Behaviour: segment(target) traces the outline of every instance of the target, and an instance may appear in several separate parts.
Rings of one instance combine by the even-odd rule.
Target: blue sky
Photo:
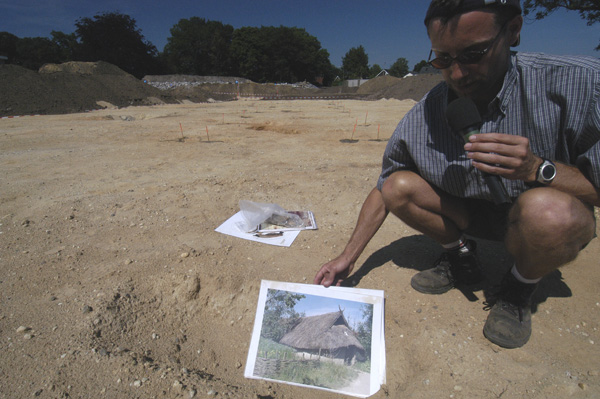
[[[317,38],[330,55],[331,63],[341,67],[342,58],[350,48],[362,45],[368,54],[370,65],[377,64],[384,68],[390,67],[399,57],[407,58],[410,68],[428,56],[429,46],[423,20],[429,1],[389,0],[278,0],[172,0],[168,1],[116,0],[97,1],[83,0],[0,0],[0,31],[7,31],[19,37],[49,37],[52,30],[73,33],[76,20],[82,17],[92,17],[97,13],[117,11],[130,16],[135,19],[145,38],[162,51],[170,34],[170,28],[180,20],[195,16],[228,24],[236,28],[247,26],[283,26],[304,28],[308,33]],[[536,51],[559,54],[579,54],[599,57],[600,53],[594,50],[600,39],[600,23],[589,28],[576,12],[559,11],[541,21],[527,20],[523,30],[520,51]]]

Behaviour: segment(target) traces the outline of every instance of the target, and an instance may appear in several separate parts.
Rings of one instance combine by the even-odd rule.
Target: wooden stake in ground
[[[209,135],[208,126],[206,126],[207,140],[209,142],[210,142],[210,138]]]
[[[184,137],[183,130],[181,122],[179,123],[180,127],[181,135],[181,140],[184,140]]]

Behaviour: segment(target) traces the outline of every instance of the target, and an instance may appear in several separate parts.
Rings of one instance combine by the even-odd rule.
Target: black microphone
[[[461,135],[467,144],[471,135],[480,133],[480,128],[482,121],[476,106],[472,100],[468,98],[458,98],[450,103],[447,108],[446,115],[449,125],[455,133]],[[512,203],[504,186],[501,181],[499,176],[482,172],[484,180],[490,191],[495,204],[498,205]]]

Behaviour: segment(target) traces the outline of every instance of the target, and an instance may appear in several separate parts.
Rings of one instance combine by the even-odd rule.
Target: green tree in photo
[[[294,310],[296,303],[301,299],[305,298],[305,295],[292,293],[287,291],[269,289],[267,293],[267,298],[264,311],[261,335],[265,338],[278,342],[296,323],[303,315]]]
[[[356,329],[357,337],[359,341],[364,348],[369,359],[371,358],[371,343],[372,335],[373,313],[373,305],[369,304],[363,304],[360,309],[363,317],[362,321],[358,324]]]

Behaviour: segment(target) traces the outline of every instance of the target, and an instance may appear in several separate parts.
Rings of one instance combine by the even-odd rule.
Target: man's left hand
[[[498,175],[511,180],[522,180],[526,182],[535,182],[537,170],[542,161],[541,158],[532,153],[529,145],[529,141],[526,137],[497,133],[480,133],[469,136],[469,142],[464,147],[467,152],[467,156],[471,159],[474,167],[486,173]]]

